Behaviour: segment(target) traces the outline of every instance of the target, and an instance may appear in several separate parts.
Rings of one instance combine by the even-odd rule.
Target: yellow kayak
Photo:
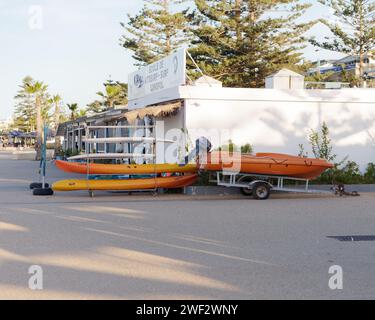
[[[176,188],[180,188],[191,185],[197,181],[197,174],[191,174],[191,175],[164,177],[140,179],[114,180],[65,180],[56,182],[52,186],[53,191],[67,191],[90,190],[104,190],[115,191],[138,190],[143,190],[161,188],[171,189]]]

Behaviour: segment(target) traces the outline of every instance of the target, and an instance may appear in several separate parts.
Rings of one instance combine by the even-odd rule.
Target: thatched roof
[[[91,125],[105,125],[109,122],[125,119],[130,123],[134,123],[137,119],[141,119],[147,116],[157,118],[172,116],[178,113],[179,110],[182,106],[182,100],[165,103],[151,106],[136,110],[128,111],[124,108],[118,109],[112,109],[102,113],[89,117],[84,117],[71,121],[66,122],[59,125],[56,136],[64,136],[69,126],[70,127],[78,127],[81,123],[85,123]]]
[[[159,105],[151,106],[140,109],[137,109],[132,111],[126,112],[123,116],[127,121],[131,123],[135,122],[136,119],[141,119],[147,116],[153,117],[155,118],[159,118],[171,116],[177,114],[179,110],[182,106],[182,102],[180,101],[174,101],[176,102],[171,102]]]

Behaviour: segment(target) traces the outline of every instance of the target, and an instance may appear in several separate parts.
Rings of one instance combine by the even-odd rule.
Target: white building
[[[200,79],[193,85],[184,85],[183,69],[180,78],[171,83],[160,85],[164,89],[153,92],[146,87],[141,89],[147,94],[130,95],[129,110],[137,110],[162,102],[181,101],[180,111],[162,119],[164,130],[158,130],[163,134],[167,132],[166,140],[172,138],[168,132],[188,132],[190,142],[203,135],[210,139],[215,148],[230,140],[240,146],[249,143],[253,146],[255,152],[277,152],[298,154],[300,143],[309,151],[308,137],[312,130],[318,130],[323,122],[327,123],[338,160],[348,157],[359,164],[363,168],[370,162],[375,162],[375,89],[304,90],[301,86],[302,76],[283,70],[267,80],[279,89],[224,88],[218,83],[207,78]],[[156,162],[161,163],[166,161],[165,156],[168,153],[160,142]],[[133,78],[138,80],[147,75],[147,71],[143,70],[146,74],[132,74],[129,78],[129,86]],[[287,76],[286,87],[283,79],[283,75]],[[221,137],[214,136],[216,132],[221,132]],[[174,161],[179,161],[177,153]],[[313,156],[310,149],[309,155]]]
[[[96,123],[111,123],[111,125],[143,125],[156,124],[156,130],[152,133],[158,140],[156,147],[156,163],[180,162],[187,148],[192,148],[196,139],[204,135],[213,143],[214,149],[224,145],[230,140],[239,147],[250,142],[255,152],[278,152],[298,155],[300,143],[309,151],[309,156],[313,156],[307,139],[312,130],[318,130],[323,122],[327,122],[337,160],[348,158],[358,163],[363,170],[369,162],[375,162],[375,89],[353,89],[307,90],[300,88],[299,82],[302,77],[297,77],[296,87],[264,89],[234,88],[224,88],[219,81],[204,76],[191,85],[186,85],[184,55],[180,52],[130,75],[129,80],[130,97],[128,109],[117,115],[105,114],[89,121]],[[79,151],[81,150],[79,124],[75,124],[77,128],[69,129],[76,132],[74,139],[70,139]],[[108,146],[114,152],[131,152],[135,150],[127,145]],[[148,130],[136,130],[137,135],[150,136]],[[175,141],[175,144],[163,143],[162,139]],[[104,136],[112,134],[104,131]],[[274,76],[283,75],[284,71]]]

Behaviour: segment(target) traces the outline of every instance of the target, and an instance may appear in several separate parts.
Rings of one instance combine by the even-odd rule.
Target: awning
[[[160,105],[151,106],[127,112],[123,114],[123,118],[127,119],[128,122],[133,123],[134,123],[137,118],[142,119],[147,116],[157,118],[161,118],[165,117],[172,116],[178,113],[180,108],[182,107],[182,101],[176,101],[171,103],[167,103]]]
[[[56,136],[64,136],[69,126],[79,125],[80,122],[85,123],[89,125],[99,126],[100,125],[106,125],[110,122],[124,120],[126,120],[130,123],[134,123],[138,118],[142,119],[147,116],[155,118],[162,118],[172,116],[178,113],[183,104],[184,103],[180,100],[174,101],[147,107],[130,111],[126,111],[124,108],[111,110],[95,115],[91,117],[86,117],[80,118],[74,121],[70,121],[60,124],[57,130]]]

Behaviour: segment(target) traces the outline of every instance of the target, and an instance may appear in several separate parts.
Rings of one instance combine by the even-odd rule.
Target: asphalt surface
[[[33,197],[27,185],[37,179],[38,163],[30,161],[11,161],[3,154],[0,160],[0,299],[371,299],[375,298],[375,240],[375,194],[369,193],[356,197],[282,195],[272,196],[268,201],[258,201],[243,197],[191,197],[180,195],[132,195],[99,192],[92,200],[86,192],[58,193],[51,197]],[[327,272],[333,264],[343,268],[343,290],[331,290],[327,284],[331,275]],[[43,270],[43,290],[29,290],[30,265],[40,265]],[[49,166],[49,181],[70,177]],[[354,237],[347,241],[340,241],[329,236],[349,236],[368,236],[359,241]]]

